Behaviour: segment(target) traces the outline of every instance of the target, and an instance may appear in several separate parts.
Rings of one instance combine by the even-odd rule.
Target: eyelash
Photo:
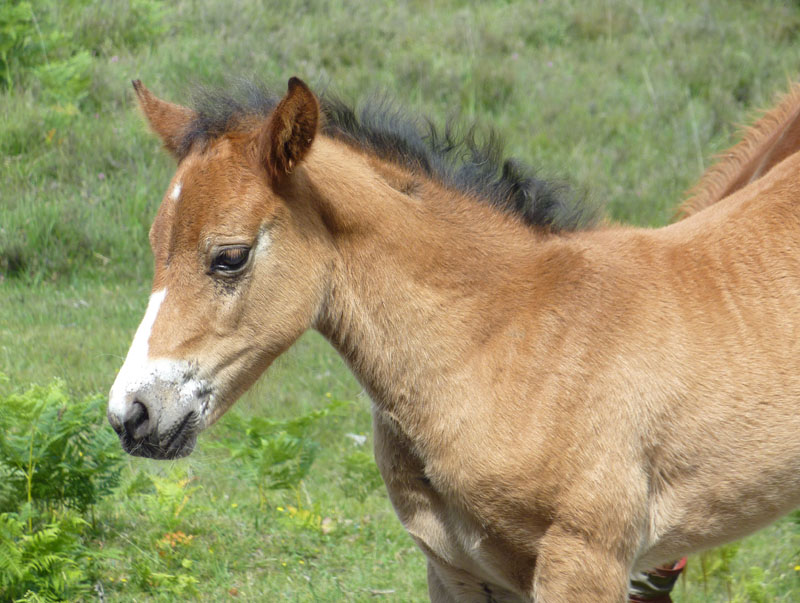
[[[236,246],[224,247],[218,250],[212,259],[210,269],[211,273],[227,275],[233,275],[242,271],[247,264],[249,258],[250,248],[246,246]]]

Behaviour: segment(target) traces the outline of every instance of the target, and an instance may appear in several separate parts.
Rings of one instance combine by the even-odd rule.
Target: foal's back
[[[800,180],[800,156],[794,154],[761,179],[694,217],[660,230],[639,234],[629,230],[620,271],[631,271],[636,302],[627,304],[637,315],[619,337],[618,363],[609,370],[609,387],[626,387],[643,394],[636,397],[645,423],[629,427],[641,432],[641,448],[649,473],[649,538],[655,549],[638,560],[641,568],[691,549],[710,547],[755,530],[795,507],[800,501],[800,353]]]

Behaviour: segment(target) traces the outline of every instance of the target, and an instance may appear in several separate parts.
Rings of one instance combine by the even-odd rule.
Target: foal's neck
[[[341,180],[325,188],[322,211],[336,215],[335,221],[347,225],[341,233],[333,233],[339,258],[318,327],[348,363],[380,411],[393,416],[411,438],[430,438],[432,428],[439,439],[448,437],[448,424],[456,430],[459,420],[476,420],[470,402],[480,398],[481,378],[472,371],[483,362],[477,357],[485,342],[508,327],[516,317],[513,307],[531,303],[537,288],[532,278],[541,248],[550,242],[513,218],[427,180],[397,185],[395,172],[383,173],[370,168],[366,159],[358,156],[336,167]],[[322,163],[330,175],[332,158],[326,156]],[[310,178],[323,177],[322,170],[315,174],[313,164],[309,169]]]

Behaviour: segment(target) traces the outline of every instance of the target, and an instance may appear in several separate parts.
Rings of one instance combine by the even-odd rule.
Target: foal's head
[[[177,171],[166,192],[149,234],[155,261],[155,275],[150,300],[127,357],[111,390],[108,417],[128,453],[156,458],[174,458],[190,454],[199,431],[214,422],[281,352],[315,321],[327,288],[326,267],[331,264],[332,248],[319,214],[313,210],[312,191],[295,169],[312,149],[320,117],[319,102],[303,82],[293,77],[284,97],[266,117],[247,117],[226,126],[224,135],[200,137],[191,134],[200,116],[192,110],[157,99],[139,82],[133,82],[143,113],[168,150],[178,159]]]

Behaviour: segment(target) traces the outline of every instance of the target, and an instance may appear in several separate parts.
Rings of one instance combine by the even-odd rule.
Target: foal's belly
[[[782,488],[771,488],[763,483],[758,493],[744,494],[724,498],[711,495],[695,497],[685,496],[691,503],[683,505],[678,521],[661,526],[657,535],[651,534],[652,541],[647,549],[640,554],[635,564],[637,569],[645,569],[683,556],[719,546],[745,537],[769,525],[800,505],[800,491],[788,476],[780,482],[786,485],[786,491]]]

